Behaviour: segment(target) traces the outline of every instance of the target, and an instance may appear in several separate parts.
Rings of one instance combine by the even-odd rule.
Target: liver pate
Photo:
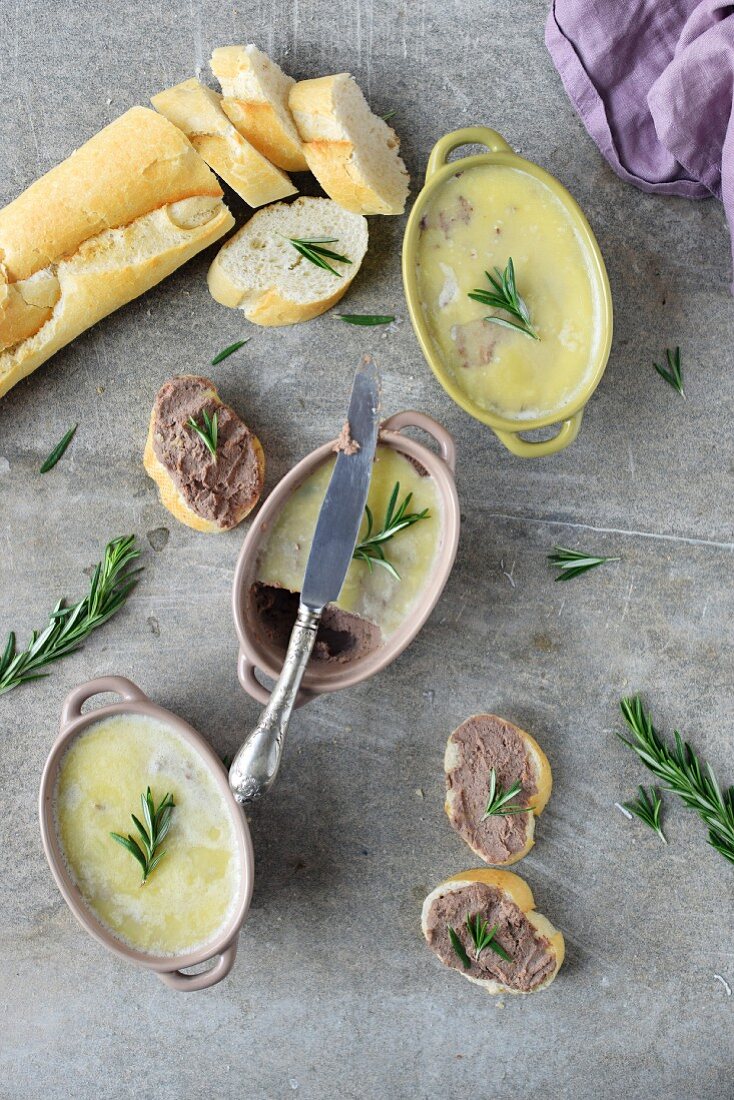
[[[514,805],[527,806],[531,796],[537,793],[535,766],[521,732],[514,725],[492,715],[479,715],[468,719],[452,734],[449,744],[454,746],[453,766],[447,768],[448,815],[452,825],[473,849],[491,864],[503,864],[525,848],[529,830],[532,826],[531,814],[495,815],[483,819],[488,800],[489,774],[494,767],[498,784],[506,791],[516,782],[521,783],[521,790],[510,802]]]
[[[328,604],[323,613],[312,656],[313,660],[330,663],[347,663],[375,651],[381,645],[381,633],[378,626],[356,614],[348,612]],[[285,651],[295,621],[299,603],[299,593],[257,581],[251,586],[251,598],[256,621],[263,636],[279,649]]]
[[[262,471],[252,433],[235,412],[219,400],[212,382],[204,377],[187,375],[170,379],[159,389],[154,406],[153,449],[156,457],[168,472],[188,507],[198,515],[224,529],[234,527],[257,499],[262,487]],[[198,435],[186,422],[192,417],[201,424],[203,410],[211,417],[216,411],[218,434],[216,461]]]
[[[432,902],[425,918],[425,933],[428,944],[444,964],[476,979],[496,981],[518,992],[532,992],[553,974],[556,964],[556,955],[549,940],[537,931],[517,904],[499,889],[484,883],[471,883],[458,889],[449,888]],[[476,914],[486,921],[490,929],[496,925],[495,941],[512,959],[508,963],[489,948],[485,948],[477,960],[475,947],[465,921]],[[467,969],[452,947],[448,929],[450,925],[458,935],[471,962],[471,966]]]

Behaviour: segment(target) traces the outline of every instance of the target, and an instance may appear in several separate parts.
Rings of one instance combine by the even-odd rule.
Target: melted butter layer
[[[74,740],[62,759],[56,789],[56,825],[61,848],[71,874],[91,910],[109,931],[132,947],[156,955],[182,954],[214,939],[228,921],[238,897],[240,874],[234,827],[227,804],[199,755],[169,727],[147,716],[119,715],[100,720]],[[162,845],[167,854],[141,887],[141,867],[130,854],[109,836],[110,832],[137,835],[130,814],[141,817],[140,795],[150,785],[156,804],[170,791],[175,801],[170,830]]]
[[[408,511],[419,512],[428,507],[429,517],[400,532],[384,545],[385,555],[401,575],[399,581],[378,565],[371,570],[362,560],[352,562],[336,605],[344,610],[358,614],[379,626],[385,638],[394,632],[407,617],[423,590],[434,566],[440,535],[440,501],[433,479],[420,474],[408,459],[389,447],[378,445],[369,490],[368,503],[374,518],[374,531],[382,527],[388,502],[396,481],[400,483],[399,504],[408,492],[414,493]],[[300,592],[318,516],[336,459],[330,459],[305,481],[287,501],[278,516],[261,552],[257,581]],[[364,519],[359,538],[364,538],[367,523]]]
[[[536,178],[520,169],[501,166],[477,167],[462,171],[445,183],[426,207],[416,258],[419,291],[426,320],[439,356],[460,389],[481,408],[512,419],[534,419],[563,409],[583,388],[592,370],[600,333],[599,310],[584,248],[560,200]],[[482,319],[493,312],[509,320],[511,316],[470,299],[467,294],[474,289],[492,290],[484,271],[503,270],[512,256],[518,291],[526,302],[539,341]]]

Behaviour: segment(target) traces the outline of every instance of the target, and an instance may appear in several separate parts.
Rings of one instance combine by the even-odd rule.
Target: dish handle
[[[261,704],[266,704],[270,701],[271,691],[260,682],[255,675],[256,667],[241,650],[238,659],[238,679],[245,692]],[[301,688],[296,696],[295,707],[298,708],[313,700],[317,693]]]
[[[447,163],[450,153],[457,148],[464,145],[483,145],[491,152],[513,152],[512,148],[497,131],[487,127],[479,126],[472,126],[453,131],[443,136],[434,146],[429,157],[426,172],[426,182]]]
[[[125,677],[113,676],[105,676],[87,682],[77,687],[68,694],[63,704],[61,714],[61,725],[62,729],[81,716],[82,707],[84,703],[97,694],[108,693],[113,693],[121,696],[124,700],[134,702],[145,702],[149,699],[138,686]]]
[[[210,969],[193,974],[188,974],[180,970],[168,971],[157,971],[158,978],[165,984],[171,988],[181,992],[192,992],[211,987],[219,982],[228,975],[232,968],[237,954],[237,937],[217,955],[212,957],[216,959],[215,963]]]
[[[411,410],[405,410],[390,417],[381,424],[380,431],[400,432],[405,427],[415,427],[421,429],[431,436],[438,444],[441,457],[453,475],[455,471],[456,459],[456,447],[452,436],[442,425],[426,414]]]
[[[518,433],[493,429],[498,438],[510,452],[522,458],[535,458],[549,456],[557,453],[569,446],[577,437],[583,414],[583,408],[566,420],[562,421],[560,429],[556,435],[549,439],[535,442],[523,439]]]

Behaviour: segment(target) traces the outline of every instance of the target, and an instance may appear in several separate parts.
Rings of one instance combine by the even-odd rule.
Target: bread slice
[[[535,819],[543,812],[552,791],[552,776],[549,761],[535,739],[525,731],[501,718],[490,714],[477,714],[467,719],[449,736],[444,758],[447,792],[445,810],[452,825],[474,852],[486,862],[495,866],[510,866],[524,857],[534,845]],[[484,818],[489,792],[489,775],[494,768],[497,782],[507,792],[515,782],[520,782],[522,789],[506,805],[527,807],[527,813],[507,815],[498,814]]]
[[[297,191],[288,176],[263,156],[234,126],[222,109],[220,95],[203,85],[194,77],[152,97],[151,101],[154,107],[185,134],[208,165],[250,206],[257,207],[293,194]]]
[[[231,408],[222,402],[213,383],[209,379],[185,374],[169,380],[159,389],[151,414],[143,461],[145,470],[157,484],[161,503],[181,522],[200,532],[213,533],[229,530],[238,525],[257,504],[264,484],[265,458],[261,443]],[[218,423],[217,457],[216,461],[188,422],[190,417],[201,426],[205,410],[211,419],[216,412]]]
[[[292,87],[289,94],[289,105],[303,143],[303,150],[309,167],[329,196],[350,211],[362,214],[399,214],[403,212],[408,193],[409,179],[405,166],[399,155],[399,140],[393,129],[383,120],[372,113],[361,91],[350,74],[342,73],[337,75],[302,81]]]
[[[0,211],[0,397],[95,322],[147,290],[230,229],[235,222],[224,204],[221,185],[180,130],[149,108],[134,107],[104,128]]]
[[[208,281],[210,292],[217,301],[229,307],[242,309],[249,320],[263,326],[287,325],[310,319],[324,313],[342,297],[358,271],[367,248],[368,230],[365,218],[348,212],[336,203],[324,198],[302,197],[289,204],[279,203],[255,213],[248,223],[223,246],[210,267]],[[328,248],[351,260],[349,265],[336,261],[328,261],[339,275],[316,266],[297,252],[289,239],[337,238]]]
[[[308,167],[299,135],[288,105],[288,94],[295,81],[281,70],[279,66],[253,44],[221,47],[213,51],[210,66],[223,91],[222,108],[239,132],[264,156],[274,164],[288,172],[306,171]]]
[[[564,960],[565,944],[563,936],[542,913],[537,912],[532,892],[526,882],[515,873],[496,869],[483,868],[465,871],[453,876],[431,892],[424,901],[421,921],[422,931],[428,943],[444,964],[458,970],[465,977],[491,994],[529,994],[547,988],[554,980]],[[482,968],[473,961],[476,953],[463,921],[455,920],[454,931],[459,934],[473,965],[468,969],[446,943],[445,928],[436,918],[435,903],[445,906],[446,895],[459,894],[472,888],[477,883],[491,902],[487,908],[468,906],[471,912],[495,924],[497,910],[491,899],[495,896],[506,915],[506,927],[499,921],[496,935],[499,945],[504,942],[516,952],[508,965],[487,947],[480,957],[485,962]],[[528,971],[542,961],[540,982],[528,980]],[[518,930],[525,934],[525,952],[519,955],[522,943]],[[494,969],[496,977],[479,976],[486,967],[485,973]]]

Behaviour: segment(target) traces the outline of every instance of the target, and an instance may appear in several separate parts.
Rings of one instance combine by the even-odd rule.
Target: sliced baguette
[[[337,75],[302,81],[292,87],[289,94],[289,105],[303,143],[303,150],[309,167],[329,196],[350,211],[362,214],[400,214],[404,210],[409,184],[408,173],[399,155],[399,140],[393,129],[371,111],[361,91],[350,74],[341,73]]]
[[[263,326],[287,325],[310,319],[324,313],[342,297],[358,271],[367,248],[368,230],[365,218],[345,211],[341,206],[325,198],[302,197],[289,204],[279,203],[255,213],[248,223],[223,246],[210,267],[208,281],[210,292],[217,301],[229,307],[242,309],[249,320]],[[337,238],[328,248],[349,258],[351,263],[346,265],[338,261],[328,261],[339,272],[338,276],[313,264],[299,254],[288,238],[325,238]]]
[[[257,207],[296,193],[296,189],[287,175],[268,160],[237,130],[222,109],[221,96],[203,85],[194,77],[152,97],[151,102],[156,109],[185,134],[208,165],[250,206]]]
[[[150,109],[135,106],[102,130],[0,211],[0,396],[96,322],[147,290],[233,227],[234,220],[224,204],[220,184],[180,130]]]
[[[161,502],[176,519],[195,530],[206,533],[216,533],[236,527],[257,504],[264,484],[265,456],[259,439],[245,427],[239,416],[219,398],[217,390],[209,379],[187,375],[168,380],[159,390],[151,414],[143,461],[145,470],[157,485]],[[204,445],[188,423],[189,416],[201,425],[204,409],[211,418],[216,413],[219,421],[218,462],[214,461]],[[215,514],[213,519],[191,505],[197,495],[204,495]],[[182,390],[177,413],[171,417],[171,396],[176,400],[176,390]],[[240,440],[236,451],[232,446],[235,431]]]
[[[563,962],[565,955],[565,944],[563,935],[545,916],[536,910],[533,894],[527,883],[515,873],[497,869],[484,868],[465,871],[453,876],[429,893],[423,903],[421,925],[425,939],[444,964],[457,969],[468,980],[482,987],[491,995],[507,993],[518,995],[526,995],[546,989],[554,980]],[[431,911],[434,903],[449,893],[458,893],[475,883],[479,883],[499,891],[501,895],[516,906],[541,939],[546,942],[545,949],[553,959],[553,969],[541,983],[529,990],[518,989],[508,976],[505,980],[482,978],[468,972],[452,954],[449,958],[443,957],[434,945],[434,930],[431,926]],[[486,955],[493,962],[491,950],[487,947]]]
[[[214,50],[210,62],[211,68],[223,91],[222,108],[239,132],[264,156],[274,164],[288,172],[306,171],[308,167],[299,135],[288,105],[288,94],[295,81],[281,70],[279,66],[253,44],[222,47]]]
[[[545,809],[552,790],[552,773],[547,757],[537,742],[530,734],[509,722],[492,714],[477,714],[465,720],[448,738],[444,759],[447,790],[445,810],[451,824],[472,850],[486,862],[495,866],[509,866],[524,858],[534,845],[535,820]],[[487,776],[494,767],[500,785],[507,791],[518,780],[521,784],[520,793],[510,800],[510,804],[526,806],[528,812],[505,817],[501,814],[484,819],[488,791]],[[503,743],[518,747],[524,758],[518,769],[508,771],[502,767],[492,739],[498,735]],[[491,849],[498,845],[502,853],[507,852],[506,858],[499,858]],[[476,742],[468,749],[463,740],[473,735]]]

